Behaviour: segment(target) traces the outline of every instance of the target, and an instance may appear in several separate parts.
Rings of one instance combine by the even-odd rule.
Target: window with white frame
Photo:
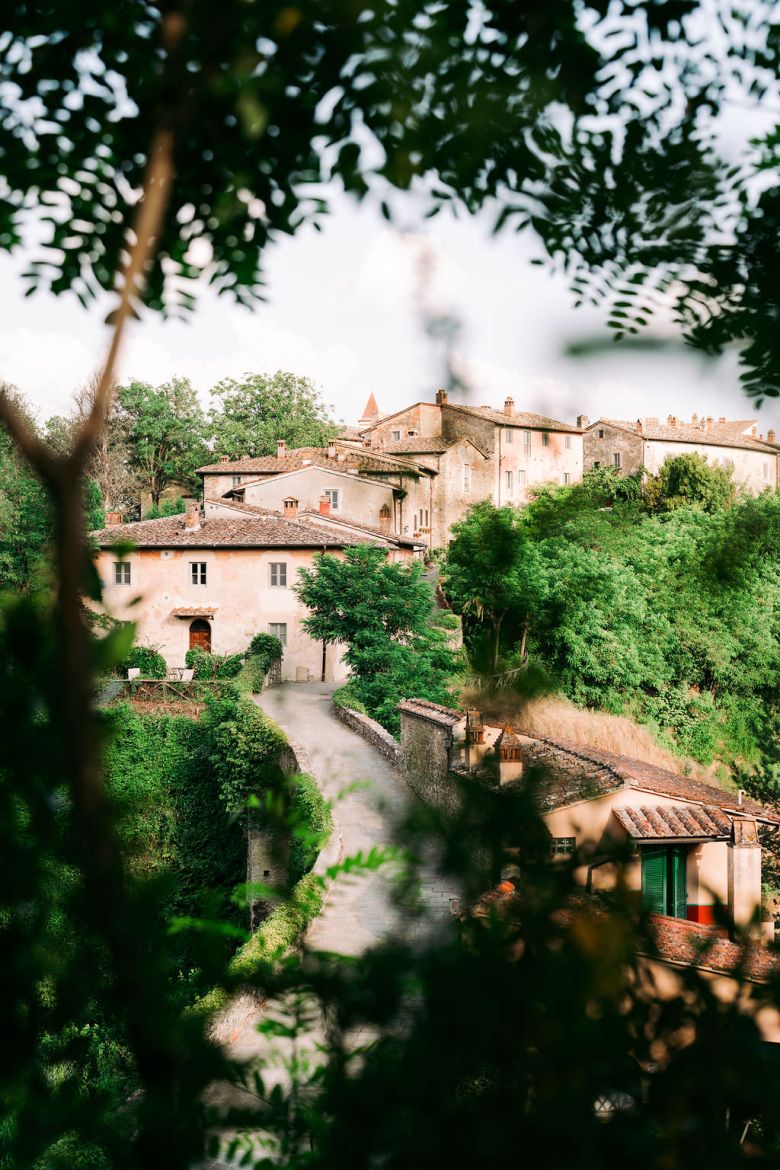
[[[470,464],[462,464],[462,483],[464,492],[469,492],[471,484],[471,468]]]
[[[768,482],[769,478],[769,464],[765,462],[762,466],[762,478],[764,483]]]
[[[505,440],[507,444],[511,444],[513,441],[513,433],[512,429],[507,428],[504,433],[505,435]]]
[[[114,585],[125,585],[129,586],[131,583],[131,563],[127,561],[113,562],[114,576]]]
[[[621,452],[614,452],[612,462],[613,460],[613,465],[616,469],[620,469],[622,465]]]
[[[271,587],[287,587],[287,562],[271,562],[269,565],[269,583]]]
[[[338,511],[340,506],[340,489],[325,489],[324,493],[330,502],[330,507],[331,511]]]
[[[517,473],[518,486],[524,487],[526,483],[526,469],[519,469]]]
[[[542,432],[542,445],[546,447],[549,445],[549,433],[545,431],[546,432]]]
[[[523,431],[523,440],[524,454],[530,455],[532,446],[532,433],[529,431]]]
[[[571,449],[571,435],[566,435],[565,438],[565,448],[567,449]]]
[[[513,471],[507,470],[505,473],[505,487],[507,496],[511,497],[514,492],[514,480]]]
[[[283,647],[286,647],[287,643],[287,623],[269,623],[269,633],[280,641]]]
[[[205,586],[207,583],[207,563],[203,562],[190,562],[190,579],[192,584]]]

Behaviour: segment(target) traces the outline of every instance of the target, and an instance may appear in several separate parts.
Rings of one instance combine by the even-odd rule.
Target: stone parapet
[[[383,755],[394,767],[398,767],[400,762],[400,746],[390,733],[376,721],[368,716],[334,703],[334,713],[339,720],[364,739]]]

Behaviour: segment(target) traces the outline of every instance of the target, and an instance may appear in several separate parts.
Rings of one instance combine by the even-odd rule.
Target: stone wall
[[[621,465],[620,469],[623,474],[630,475],[638,471],[643,465],[644,454],[642,437],[638,434],[633,434],[600,421],[585,432],[584,445],[584,470],[588,471],[598,464],[603,467],[614,467],[614,457],[616,453],[620,455]],[[599,431],[603,431],[603,437],[599,439]]]
[[[394,766],[400,766],[399,745],[390,733],[376,721],[366,715],[334,703],[333,707],[336,717],[343,723],[373,746],[377,750]]]

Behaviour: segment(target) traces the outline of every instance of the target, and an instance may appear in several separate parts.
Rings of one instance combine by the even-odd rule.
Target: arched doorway
[[[211,650],[211,627],[209,622],[202,619],[196,619],[190,624],[189,631],[189,649],[198,648],[210,652]]]

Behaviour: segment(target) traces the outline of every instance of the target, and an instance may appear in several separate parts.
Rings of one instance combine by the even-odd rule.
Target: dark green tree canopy
[[[129,436],[129,459],[135,470],[139,487],[150,493],[154,505],[158,507],[162,491],[170,483],[192,483],[194,469],[206,458],[205,431],[205,416],[195,391],[186,378],[174,377],[171,381],[155,388],[144,382],[133,381],[119,389],[117,404],[118,425]]]
[[[608,300],[614,326],[628,332],[641,328],[674,279],[677,314],[696,343],[714,350],[735,339],[748,338],[749,389],[758,394],[777,393],[776,343],[770,324],[776,303],[777,198],[770,184],[757,205],[743,176],[735,177],[717,158],[715,120],[725,93],[761,95],[777,76],[777,29],[768,0],[706,5],[700,0],[618,0],[443,3],[397,0],[370,5],[344,0],[302,0],[298,3],[157,6],[146,0],[66,0],[53,6],[17,1],[7,11],[0,69],[6,100],[0,135],[6,189],[0,201],[0,248],[20,243],[22,217],[33,202],[46,207],[50,245],[27,271],[28,285],[73,291],[83,300],[113,286],[127,240],[128,220],[157,130],[173,136],[175,180],[147,285],[147,302],[158,308],[192,304],[192,279],[205,269],[215,287],[247,302],[260,293],[262,250],[271,239],[322,218],[329,180],[361,199],[370,190],[418,186],[433,213],[453,202],[472,212],[492,201],[500,224],[533,225],[551,255],[569,267],[579,294]],[[746,170],[776,171],[776,142],[769,134]],[[190,245],[205,240],[207,258],[199,259]]]
[[[275,453],[277,440],[284,439],[291,447],[324,445],[336,432],[337,428],[319,391],[310,379],[283,370],[272,374],[246,374],[239,380],[228,378],[222,380],[210,391],[218,404],[211,409],[209,417],[209,436],[213,452],[233,458],[262,456]]]

